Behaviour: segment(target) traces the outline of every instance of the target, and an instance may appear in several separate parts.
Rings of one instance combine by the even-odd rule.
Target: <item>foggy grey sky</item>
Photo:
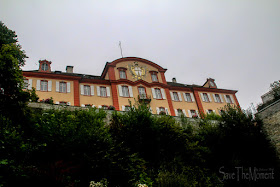
[[[38,60],[45,59],[52,61],[52,70],[65,71],[66,65],[74,65],[74,73],[80,73],[96,75],[101,75],[106,62],[110,62],[121,57],[118,41],[122,42],[123,53],[124,57],[131,56],[143,58],[154,62],[167,69],[166,76],[167,81],[171,81],[172,77],[176,77],[178,82],[188,84],[197,84],[202,85],[209,77],[214,78],[219,88],[238,90],[237,96],[242,108],[247,109],[250,103],[256,104],[261,102],[260,96],[268,91],[270,83],[279,79],[280,61],[280,0],[178,0],[71,0],[0,0],[0,20],[9,28],[16,31],[20,43],[28,56],[24,70],[31,70],[38,69]]]

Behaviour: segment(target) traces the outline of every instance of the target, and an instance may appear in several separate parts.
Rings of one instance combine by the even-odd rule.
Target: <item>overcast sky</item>
[[[121,57],[119,42],[121,40],[124,57],[132,56],[147,59],[154,62],[167,69],[166,76],[167,81],[171,81],[172,77],[177,77],[177,82],[188,84],[197,84],[202,85],[209,77],[214,78],[219,88],[238,90],[237,97],[243,109],[247,109],[251,103],[257,104],[261,102],[260,96],[268,91],[270,83],[279,79],[280,63],[280,0],[164,0],[44,0],[0,0],[0,20],[9,28],[17,32],[19,42],[29,57],[23,69],[28,70],[38,69],[38,60],[45,59],[52,61],[52,70],[65,71],[66,64],[74,66],[74,72],[95,75],[101,75],[103,69],[106,62],[110,62]]]

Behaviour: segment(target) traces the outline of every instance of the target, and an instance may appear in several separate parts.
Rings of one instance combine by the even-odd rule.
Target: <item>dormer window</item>
[[[126,79],[126,74],[124,70],[120,70],[120,79]]]
[[[152,73],[151,77],[152,75],[152,81],[154,82],[158,82],[157,75],[156,73]]]
[[[152,82],[158,82],[158,78],[157,73],[159,72],[155,71],[150,71]]]
[[[127,68],[121,67],[120,67],[116,69],[120,70],[119,71],[119,78],[122,79],[127,79],[126,72]]]
[[[43,60],[39,60],[39,65],[40,63],[39,67],[39,71],[42,72],[49,72],[50,74],[51,70],[51,64],[52,62],[51,61]]]
[[[43,71],[47,71],[48,69],[48,64],[47,63],[43,63],[42,65],[42,69]]]

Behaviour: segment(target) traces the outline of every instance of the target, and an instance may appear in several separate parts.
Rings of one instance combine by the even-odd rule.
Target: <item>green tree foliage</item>
[[[222,174],[218,172],[221,167],[225,168],[226,172],[236,172],[236,167],[243,167],[247,172],[250,167],[254,169],[253,167],[265,169],[273,168],[275,173],[275,180],[267,180],[255,181],[243,180],[239,181],[235,180],[227,180],[223,182],[227,185],[231,185],[235,186],[244,185],[260,185],[269,184],[274,185],[280,183],[276,176],[279,176],[279,161],[276,154],[275,149],[270,142],[267,135],[264,131],[262,121],[250,115],[248,115],[239,108],[228,105],[224,108],[219,124],[215,126],[203,123],[199,131],[200,143],[201,145],[209,148],[209,154],[206,160],[206,167],[217,172],[218,177],[223,178]]]
[[[274,81],[274,82],[270,84],[270,87],[274,97],[274,100],[276,100],[280,99],[280,80],[278,81]]]
[[[29,94],[23,90],[23,78],[21,68],[24,64],[27,57],[21,47],[17,42],[17,36],[14,31],[9,29],[0,21],[0,87],[1,91],[0,96],[0,113],[4,114],[7,116],[12,115],[14,119],[22,119],[22,109],[26,104],[29,99]]]

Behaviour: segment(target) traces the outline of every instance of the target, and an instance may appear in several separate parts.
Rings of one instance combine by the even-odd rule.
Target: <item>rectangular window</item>
[[[231,99],[230,95],[226,95],[226,102],[229,103],[233,103]]]
[[[165,108],[163,107],[159,107],[159,112],[165,112]]]
[[[42,80],[41,79],[41,83],[40,87],[41,85],[40,90],[43,91],[48,91],[48,81]]]
[[[192,101],[190,93],[185,93],[186,98],[187,102],[192,102]]]
[[[100,96],[103,97],[107,97],[106,88],[107,87],[100,87]]]
[[[64,82],[60,82],[59,85],[59,92],[66,93],[66,83]]]
[[[182,109],[177,109],[178,116],[182,116],[183,114],[183,113]]]
[[[138,88],[140,99],[146,99],[146,95],[145,88],[143,87],[138,87]]]
[[[90,93],[90,86],[88,85],[84,85],[84,95],[88,95],[89,97]]]
[[[198,116],[195,110],[190,110],[192,118],[193,117],[194,119],[194,117],[198,117]]]
[[[155,88],[156,99],[162,99],[161,90],[159,88]]]
[[[173,92],[174,101],[179,101],[179,97],[177,92]]]
[[[207,112],[209,114],[210,114],[214,111],[212,109],[208,109]]]
[[[151,74],[152,78],[153,83],[154,82],[158,82],[157,76],[156,73],[153,73]]]
[[[125,110],[124,108],[125,111],[130,111],[131,107],[130,109],[130,106],[125,106]]]
[[[124,70],[120,70],[120,79],[126,79],[126,72]]]
[[[207,93],[203,93],[203,97],[205,102],[210,102],[208,96],[208,94]]]
[[[122,89],[123,97],[129,97],[129,93],[128,88],[127,86],[122,86]]]
[[[220,98],[219,94],[215,94],[216,102],[221,103],[221,98]]]

